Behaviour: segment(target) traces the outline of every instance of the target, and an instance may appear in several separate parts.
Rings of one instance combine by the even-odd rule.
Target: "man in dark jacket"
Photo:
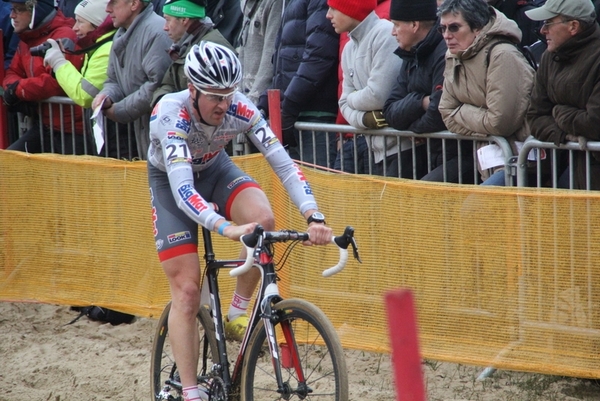
[[[398,130],[405,130],[417,133],[428,133],[447,130],[438,109],[438,105],[442,93],[446,46],[441,33],[436,29],[439,25],[436,13],[437,8],[436,0],[391,0],[390,17],[394,26],[392,33],[397,39],[399,46],[395,54],[404,60],[403,64],[391,94],[384,106],[383,111],[386,120],[390,126]],[[434,139],[430,141],[432,171],[427,176],[427,145],[417,146],[415,151],[417,171],[417,177],[430,181],[458,182],[458,169],[457,144],[453,141],[446,143],[446,166],[443,165],[442,139]],[[408,158],[412,158],[412,150],[403,151]],[[462,163],[465,167],[473,163]],[[447,173],[444,180],[444,169]]]
[[[333,168],[336,154],[335,133],[327,134],[316,131],[314,145],[312,132],[303,132],[301,141],[294,125],[296,121],[306,121],[326,123],[334,123],[338,111],[337,80],[339,37],[326,17],[328,9],[327,0],[293,0],[286,5],[273,57],[274,63],[274,75],[271,88],[281,90],[282,129],[285,143],[292,158]],[[267,113],[268,109],[267,93],[260,96],[258,107]],[[316,152],[316,160],[313,159],[313,147]],[[327,152],[329,146],[329,158]]]
[[[569,141],[578,141],[583,149],[587,140],[600,141],[600,94],[598,81],[600,77],[600,27],[597,23],[593,3],[589,0],[548,0],[544,6],[527,12],[527,16],[533,20],[544,21],[541,32],[546,38],[548,47],[541,60],[536,76],[530,105],[527,115],[527,122],[533,136],[541,141],[552,142],[556,145]],[[585,152],[576,152],[572,163],[559,180],[558,187],[568,187],[569,168],[573,171],[575,189],[587,189],[586,174],[587,167]],[[600,190],[600,152],[591,152],[589,174],[591,180],[589,189]]]

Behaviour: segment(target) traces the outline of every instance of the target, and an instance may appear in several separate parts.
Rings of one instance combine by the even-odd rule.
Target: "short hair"
[[[482,29],[489,22],[492,17],[492,10],[485,0],[445,0],[440,6],[438,10],[438,16],[442,16],[449,13],[456,15],[460,14],[472,30],[477,29]]]
[[[586,21],[578,19],[576,20],[579,22],[580,26],[580,32],[586,31],[588,29],[593,25],[594,25],[597,23],[594,15],[594,19],[591,21]],[[563,16],[563,18],[567,18],[569,17]]]

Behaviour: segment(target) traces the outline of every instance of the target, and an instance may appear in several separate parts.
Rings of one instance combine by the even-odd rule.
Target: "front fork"
[[[282,375],[282,368],[287,369],[294,369],[299,383],[305,383],[305,380],[295,339],[291,322],[285,318],[283,310],[273,310],[274,303],[281,300],[277,288],[276,284],[272,283],[267,286],[263,300],[261,304],[262,318],[270,351],[272,358],[273,367],[278,385],[278,392],[282,394],[290,393],[290,391],[296,391],[299,389],[290,389],[286,383],[284,383]],[[283,334],[284,340],[278,348],[277,335],[275,328],[278,323]]]

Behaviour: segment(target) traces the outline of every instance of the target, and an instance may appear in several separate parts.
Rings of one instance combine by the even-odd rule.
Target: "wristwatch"
[[[325,216],[321,213],[319,212],[315,212],[310,216],[308,217],[307,222],[309,224],[313,222],[319,223],[326,224],[325,220]]]

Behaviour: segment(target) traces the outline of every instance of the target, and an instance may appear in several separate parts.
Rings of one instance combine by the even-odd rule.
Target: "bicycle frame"
[[[267,364],[274,366],[268,373],[276,378],[269,389],[257,388],[258,391],[277,392],[284,398],[296,393],[302,400],[315,390],[310,385],[316,382],[309,369],[320,366],[320,362],[313,366],[305,365],[307,346],[312,348],[314,338],[306,344],[300,333],[306,333],[306,327],[314,328],[326,344],[327,349],[324,355],[331,355],[330,360],[334,386],[333,394],[342,396],[337,401],[347,400],[347,379],[342,349],[333,327],[322,312],[309,302],[299,299],[284,300],[279,294],[277,272],[274,260],[274,243],[304,241],[309,240],[309,233],[290,230],[265,231],[259,224],[251,234],[244,235],[240,239],[246,250],[246,259],[217,260],[214,253],[210,230],[202,229],[205,265],[202,275],[201,301],[198,318],[205,331],[202,341],[203,346],[197,380],[220,400],[235,399],[238,395],[253,398],[255,369],[267,346],[269,351]],[[251,313],[248,327],[241,342],[235,362],[229,362],[219,288],[218,277],[220,269],[229,269],[230,276],[240,276],[252,268],[260,269],[261,281]],[[179,399],[182,390],[177,373],[176,364],[167,356],[167,364],[162,366],[163,347],[168,331],[168,319],[170,308],[169,304],[163,312],[155,338],[152,360],[153,393],[156,399],[164,400]],[[331,242],[339,248],[340,256],[336,265],[323,271],[323,276],[328,277],[342,270],[348,258],[348,247],[352,245],[354,258],[360,261],[352,227],[346,227],[343,235],[332,237]],[[163,372],[169,375],[162,386],[160,376]],[[171,395],[171,389],[180,393]],[[315,380],[322,380],[319,374]],[[205,306],[209,306],[211,316]],[[290,388],[290,378],[294,384]]]
[[[271,305],[283,299],[279,294],[277,283],[277,276],[273,262],[273,256],[267,247],[259,246],[259,264],[253,265],[261,271],[261,279],[256,300],[251,313],[249,326],[242,341],[232,372],[227,353],[227,349],[224,332],[224,327],[218,283],[218,273],[220,269],[240,267],[246,260],[216,260],[212,247],[211,232],[203,227],[206,267],[204,277],[208,282],[208,291],[210,295],[210,304],[218,347],[218,366],[213,366],[213,372],[218,374],[223,380],[228,394],[234,388],[240,385],[241,377],[241,369],[250,336],[258,324],[259,318],[263,320],[275,371],[278,387],[283,387],[283,381],[278,362],[281,356],[277,353],[275,332],[273,323],[277,321],[277,316],[273,313]],[[293,346],[289,355],[300,378],[303,379],[302,371],[297,350]],[[288,324],[282,327],[287,344],[295,344],[292,331]],[[203,291],[207,288],[203,285]]]

